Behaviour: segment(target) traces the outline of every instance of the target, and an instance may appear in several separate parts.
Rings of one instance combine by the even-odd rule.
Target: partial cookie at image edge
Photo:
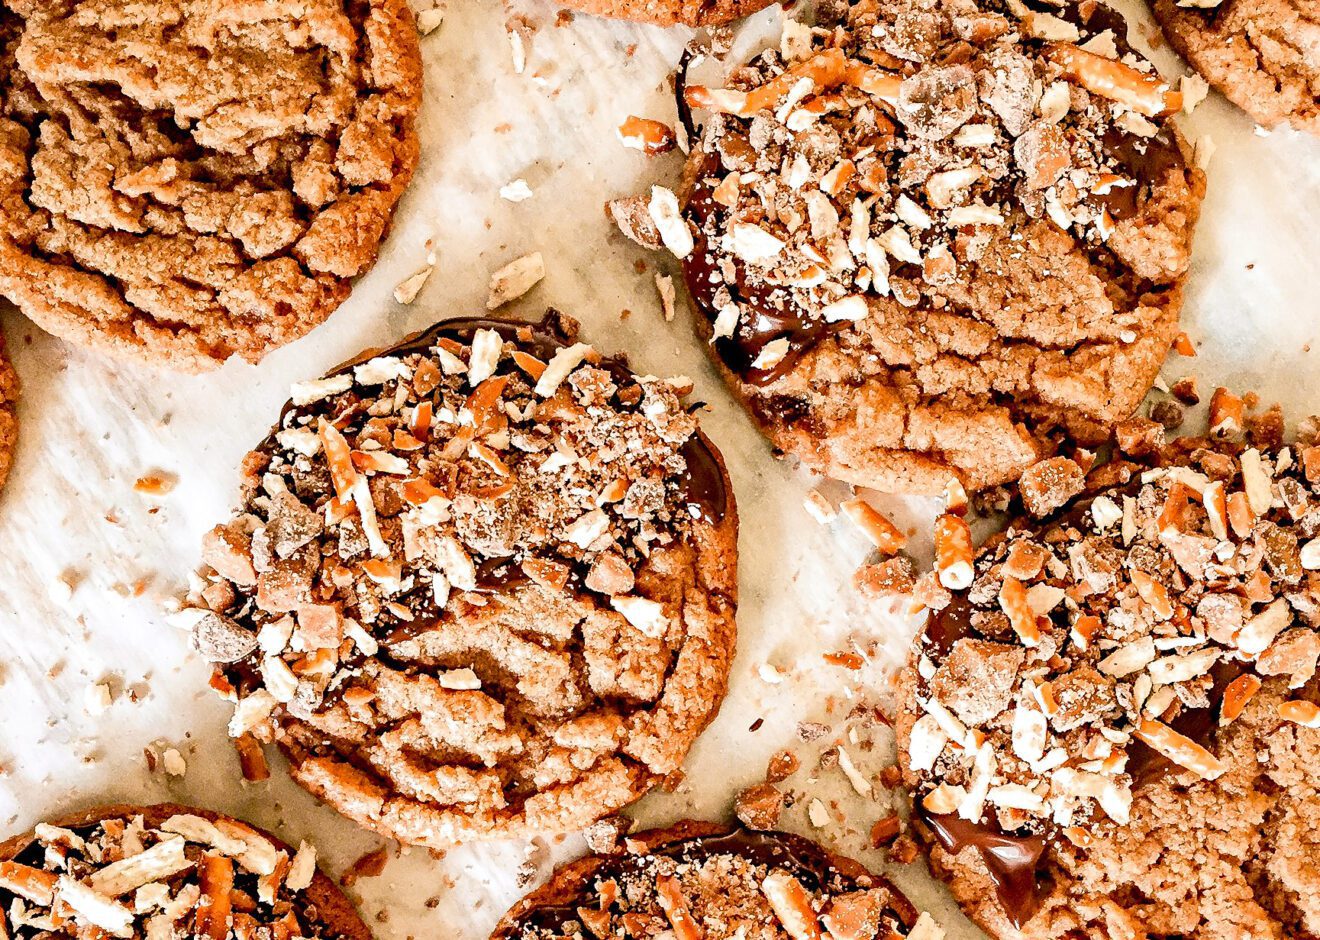
[[[625,835],[613,854],[590,854],[557,868],[548,881],[514,904],[492,931],[491,940],[515,940],[536,934],[539,915],[582,915],[584,903],[604,872],[628,898],[627,885],[619,885],[615,869],[645,862],[649,857],[672,859],[681,864],[687,850],[699,861],[707,851],[712,858],[724,853],[789,875],[791,880],[779,882],[788,888],[782,895],[765,885],[773,879],[754,886],[770,898],[769,906],[782,925],[794,920],[786,932],[791,936],[818,936],[820,923],[800,922],[798,918],[832,913],[828,902],[834,899],[824,884],[813,885],[826,892],[824,909],[805,913],[792,883],[804,873],[792,870],[799,865],[815,878],[823,868],[833,877],[864,894],[877,890],[885,894],[884,911],[864,903],[848,911],[852,918],[835,922],[835,930],[847,924],[873,924],[878,931],[887,915],[914,937],[935,940],[943,935],[928,914],[921,914],[889,880],[871,873],[864,865],[797,834],[768,830],[746,829],[707,821],[685,820],[668,827]],[[672,893],[660,906],[671,905],[669,917],[682,920],[695,916],[683,901],[674,905]],[[602,908],[601,915],[608,917],[609,911]]]
[[[1309,835],[1320,822],[1320,689],[1317,685],[1320,545],[1320,449],[1311,418],[1297,447],[1179,438],[1148,460],[1101,465],[1083,497],[1044,523],[1024,522],[981,546],[973,586],[933,612],[898,680],[900,762],[914,795],[913,829],[927,845],[932,873],[948,883],[966,914],[992,936],[1006,940],[1059,940],[1085,930],[1087,936],[1289,937],[1305,940],[1320,936],[1320,911],[1308,886],[1320,879],[1320,848]],[[1190,573],[1218,525],[1200,513],[1202,483],[1207,514],[1221,519],[1235,552],[1220,550],[1220,581],[1198,581]],[[1124,577],[1119,521],[1132,546],[1131,586],[1115,586],[1112,605],[1085,585]],[[1147,609],[1156,610],[1155,636],[1131,631],[1114,639],[1106,623],[1145,622]],[[1250,435],[1276,441],[1283,420],[1268,411]],[[1146,719],[1129,731],[1112,713],[1126,714],[1129,691]],[[1158,515],[1170,558],[1156,557],[1147,538]],[[1245,577],[1253,585],[1250,602],[1225,589]],[[1167,502],[1149,498],[1171,487]],[[1066,801],[1082,793],[1081,810]]]
[[[236,129],[254,110],[243,100],[186,121],[192,132],[186,143],[166,144],[143,108],[129,109],[126,127],[72,137],[24,125],[60,107],[38,95],[16,58],[25,23],[6,7],[11,43],[6,92],[37,103],[34,115],[23,119],[24,105],[6,115],[4,143],[14,164],[2,212],[9,230],[0,241],[0,291],[42,328],[70,342],[113,356],[188,373],[216,368],[234,356],[252,362],[318,327],[347,299],[354,280],[372,267],[421,153],[416,124],[423,84],[419,36],[405,0],[371,0],[352,24],[355,57],[317,79],[290,73],[286,81],[358,82],[347,105],[340,87],[256,89],[273,100],[257,122],[288,121],[273,138],[265,125],[230,140],[225,115],[235,115]],[[27,54],[50,73],[41,86],[48,94],[74,94],[59,81],[63,42],[57,33]],[[133,166],[115,167],[121,155],[96,157],[110,171],[82,172],[82,137],[91,148],[117,154],[125,137],[138,140]],[[125,80],[107,51],[101,78],[108,87]],[[320,23],[342,59],[342,23]],[[252,81],[240,64],[229,78],[242,88]],[[89,37],[114,44],[117,33],[88,30]],[[272,69],[304,48],[282,49]],[[334,19],[319,8],[304,15]],[[34,183],[34,159],[43,166]],[[304,105],[286,99],[309,95]],[[188,103],[172,103],[188,114]]]
[[[275,851],[284,853],[290,861],[297,855],[292,848],[270,833],[243,821],[212,810],[172,803],[141,804],[106,804],[59,815],[43,823],[47,826],[75,830],[109,821],[130,820],[140,815],[146,828],[155,828],[173,816],[196,816],[212,824],[230,822],[254,833],[269,842]],[[318,924],[329,931],[322,936],[336,940],[372,940],[372,933],[337,883],[315,866],[304,891]],[[36,831],[27,831],[0,842],[0,862],[11,861],[28,848],[37,838]]]
[[[1320,33],[1320,4],[1313,0],[1224,0],[1221,4],[1203,9],[1169,0],[1152,0],[1151,9],[1169,43],[1204,79],[1258,123],[1267,128],[1288,124],[1300,131],[1320,136]]]

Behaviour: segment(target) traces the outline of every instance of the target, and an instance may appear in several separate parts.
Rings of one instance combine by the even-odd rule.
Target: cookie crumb
[[[773,829],[777,826],[784,807],[784,794],[771,784],[763,783],[750,786],[740,791],[735,798],[734,811],[738,819],[749,828],[765,830]]]

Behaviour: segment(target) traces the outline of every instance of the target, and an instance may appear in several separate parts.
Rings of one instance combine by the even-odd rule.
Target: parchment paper
[[[206,671],[161,614],[160,601],[180,591],[203,532],[229,511],[241,455],[265,434],[292,382],[317,375],[367,346],[381,346],[439,318],[482,311],[490,272],[530,250],[544,253],[547,279],[514,308],[529,317],[551,304],[582,320],[586,338],[605,351],[627,350],[639,371],[690,375],[710,409],[704,425],[730,462],[742,520],[740,650],[724,711],[693,751],[675,792],[653,794],[631,811],[644,825],[725,815],[738,788],[762,779],[769,756],[790,745],[804,758],[784,824],[882,866],[884,853],[862,851],[867,831],[892,803],[875,778],[893,756],[890,732],[866,715],[884,696],[914,626],[891,610],[861,604],[849,580],[868,547],[846,522],[820,527],[801,507],[816,480],[775,460],[708,366],[682,307],[674,323],[664,323],[653,281],[658,259],[622,240],[602,214],[604,200],[677,178],[680,155],[652,159],[620,146],[614,130],[630,113],[674,121],[668,78],[689,34],[578,17],[556,26],[556,8],[535,0],[506,9],[478,1],[451,6],[441,29],[423,39],[427,71],[422,163],[377,266],[325,326],[256,367],[235,363],[204,377],[183,377],[105,361],[51,339],[10,310],[0,316],[24,384],[21,447],[0,510],[0,830],[14,832],[56,812],[104,801],[177,799],[235,813],[291,839],[312,838],[333,874],[379,843],[287,782],[278,763],[269,782],[245,786],[224,730],[228,709],[205,689]],[[1320,142],[1286,130],[1258,135],[1249,120],[1213,94],[1183,125],[1216,145],[1184,318],[1201,351],[1197,359],[1170,358],[1165,379],[1196,373],[1207,393],[1220,383],[1286,402],[1293,420],[1320,406],[1313,342],[1320,327],[1320,269],[1314,232],[1320,213]],[[354,890],[381,940],[434,936],[479,940],[520,892],[515,872],[529,860],[536,879],[583,847],[577,837],[542,843],[473,845],[444,853],[402,852]],[[915,902],[932,910],[955,938],[979,937],[919,862],[890,869]],[[881,497],[878,504],[916,534],[912,547],[924,556],[932,502]],[[391,289],[424,264],[426,240],[433,239],[440,265],[414,305],[395,304]],[[841,743],[875,792],[866,800],[836,766],[815,767],[814,756]],[[742,53],[777,35],[782,12],[774,7],[738,29]],[[144,750],[174,747],[188,764],[182,777],[148,772]],[[134,480],[154,470],[177,475],[176,489],[157,499],[133,491]],[[506,25],[529,25],[524,72],[515,72]],[[867,654],[861,672],[826,665],[823,653],[852,649]],[[535,194],[517,205],[499,198],[498,189],[520,177]],[[796,732],[803,721],[825,726],[824,737],[804,745]],[[97,715],[95,686],[109,684],[114,703]],[[807,818],[815,799],[831,821],[818,829]],[[1168,75],[1182,68],[1166,50],[1156,52]]]

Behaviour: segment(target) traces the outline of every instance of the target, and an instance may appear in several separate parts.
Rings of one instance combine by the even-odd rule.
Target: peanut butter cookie
[[[548,883],[517,904],[496,927],[491,940],[545,940],[574,936],[624,940],[671,934],[683,940],[791,940],[827,936],[839,940],[941,940],[943,932],[928,914],[920,914],[886,879],[870,874],[860,863],[835,855],[803,837],[781,832],[734,830],[708,823],[684,822],[670,829],[646,831],[627,838],[627,852],[590,856],[559,869]]]
[[[8,0],[0,10],[0,291],[45,329],[74,342],[119,355],[190,371],[214,366],[235,355],[253,361],[315,328],[348,296],[351,279],[369,269],[418,156],[415,117],[420,102],[421,72],[416,30],[404,0],[238,4],[221,0],[79,0],[61,3]]]
[[[695,28],[715,26],[748,16],[770,6],[773,0],[561,0],[563,5],[591,14],[663,26],[683,25]]]
[[[1100,4],[1067,4],[1059,16],[993,0],[860,2],[814,28],[790,23],[781,45],[732,73],[730,88],[685,87],[684,103],[710,114],[690,158],[679,198],[662,187],[616,212],[643,241],[662,242],[681,259],[699,331],[723,373],[777,449],[830,476],[886,491],[932,492],[957,477],[969,491],[1013,480],[1067,436],[1095,443],[1141,402],[1175,338],[1193,228],[1203,192],[1203,175],[1184,161],[1183,142],[1165,116],[1178,109],[1181,97],[1126,45],[1123,19]]]
[[[914,796],[916,829],[930,844],[932,870],[947,880],[966,912],[993,936],[1005,938],[1315,938],[1320,936],[1320,704],[1316,670],[1320,645],[1320,449],[1311,422],[1294,448],[1267,432],[1248,440],[1178,440],[1142,463],[1120,460],[1092,471],[1082,497],[1047,522],[1016,525],[981,548],[965,578],[942,572],[943,581],[965,586],[938,600],[901,684],[900,757]]]
[[[217,668],[214,685],[237,702],[230,732],[276,742],[289,755],[297,781],[353,819],[403,842],[426,845],[578,829],[630,803],[675,770],[722,702],[735,643],[736,517],[732,491],[721,459],[680,401],[684,386],[630,373],[622,360],[604,358],[577,340],[575,323],[552,312],[539,324],[478,320],[450,320],[384,353],[297,388],[272,435],[245,462],[241,510],[208,535],[190,617],[196,646]]]
[[[19,391],[19,380],[6,354],[4,337],[0,333],[0,488],[4,485],[10,470],[14,449],[17,442],[18,430],[16,408]]]
[[[1214,87],[1259,123],[1269,128],[1286,122],[1300,130],[1320,135],[1320,0],[1201,0],[1179,3],[1174,0],[1153,0],[1152,10],[1170,44]]]
[[[34,832],[0,843],[0,917],[6,921],[5,936],[19,940],[65,937],[157,938],[183,936],[207,938],[279,936],[348,940],[371,940],[371,934],[340,890],[317,869],[315,849],[304,843],[296,852],[255,827],[214,813],[170,804],[143,807],[113,806],[87,811],[37,827]]]

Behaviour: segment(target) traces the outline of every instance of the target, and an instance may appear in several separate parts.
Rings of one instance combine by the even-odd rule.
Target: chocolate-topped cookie
[[[699,329],[724,375],[778,449],[835,478],[888,491],[937,492],[956,476],[968,490],[1011,481],[1056,447],[1061,436],[1097,443],[1142,400],[1174,340],[1204,176],[1186,161],[1183,140],[1167,119],[1181,98],[1127,43],[1123,19],[1100,3],[1031,8],[1015,1],[858,0],[814,28],[790,23],[781,44],[731,74],[727,89],[682,88],[685,104],[709,116],[693,149],[679,198],[657,187],[634,234],[652,235],[681,258]]]
[[[1287,123],[1300,130],[1320,135],[1320,0],[1183,0],[1152,0],[1151,9],[1170,43],[1208,82],[1260,124],[1269,127]]]
[[[16,409],[19,392],[19,381],[16,373],[6,354],[4,335],[0,333],[0,488],[4,485],[9,473],[15,446],[17,442],[18,429]]]
[[[563,0],[563,5],[586,13],[663,26],[683,25],[696,28],[718,26],[755,13],[771,5],[774,0]]]
[[[983,546],[962,585],[931,616],[901,683],[903,706],[897,725],[902,765],[913,791],[915,828],[930,844],[932,869],[947,881],[967,913],[996,938],[1314,938],[1320,935],[1320,843],[1320,686],[1314,679],[1320,648],[1320,445],[1310,432],[1294,448],[1263,441],[1179,440],[1148,465],[1117,461],[1092,472],[1086,493],[1047,522],[1015,525]]]
[[[723,462],[682,402],[683,384],[635,374],[576,340],[576,324],[552,312],[538,324],[488,320],[448,320],[394,348],[297,387],[273,434],[245,460],[241,506],[233,519],[207,535],[190,618],[196,647],[217,666],[214,685],[237,703],[230,732],[280,744],[302,785],[360,823],[405,842],[440,846],[463,840],[573,830],[621,808],[674,772],[723,699],[735,641],[737,511]]]
[[[227,937],[300,937],[327,940],[371,940],[371,934],[337,886],[317,870],[315,849],[305,843],[296,851],[252,826],[211,812],[170,804],[147,806],[108,806],[38,825],[33,832],[0,843],[0,920],[4,936],[20,940],[65,937],[171,938],[184,936],[222,940]]]
[[[122,0],[5,0],[0,12],[0,291],[42,327],[75,343],[153,363],[192,370],[216,366],[234,355],[252,361],[316,327],[349,295],[351,279],[369,269],[419,155],[415,123],[421,92],[421,67],[416,26],[404,0],[269,2],[256,7],[219,0],[126,2]]]
[[[803,940],[827,936],[835,940],[941,940],[943,932],[928,914],[920,914],[892,884],[850,859],[838,856],[802,837],[782,832],[731,829],[710,823],[684,822],[670,829],[652,830],[628,837],[618,854],[589,856],[557,870],[548,882],[513,907],[496,928],[491,940],[546,940],[569,937],[627,940],[672,934],[678,940]]]

